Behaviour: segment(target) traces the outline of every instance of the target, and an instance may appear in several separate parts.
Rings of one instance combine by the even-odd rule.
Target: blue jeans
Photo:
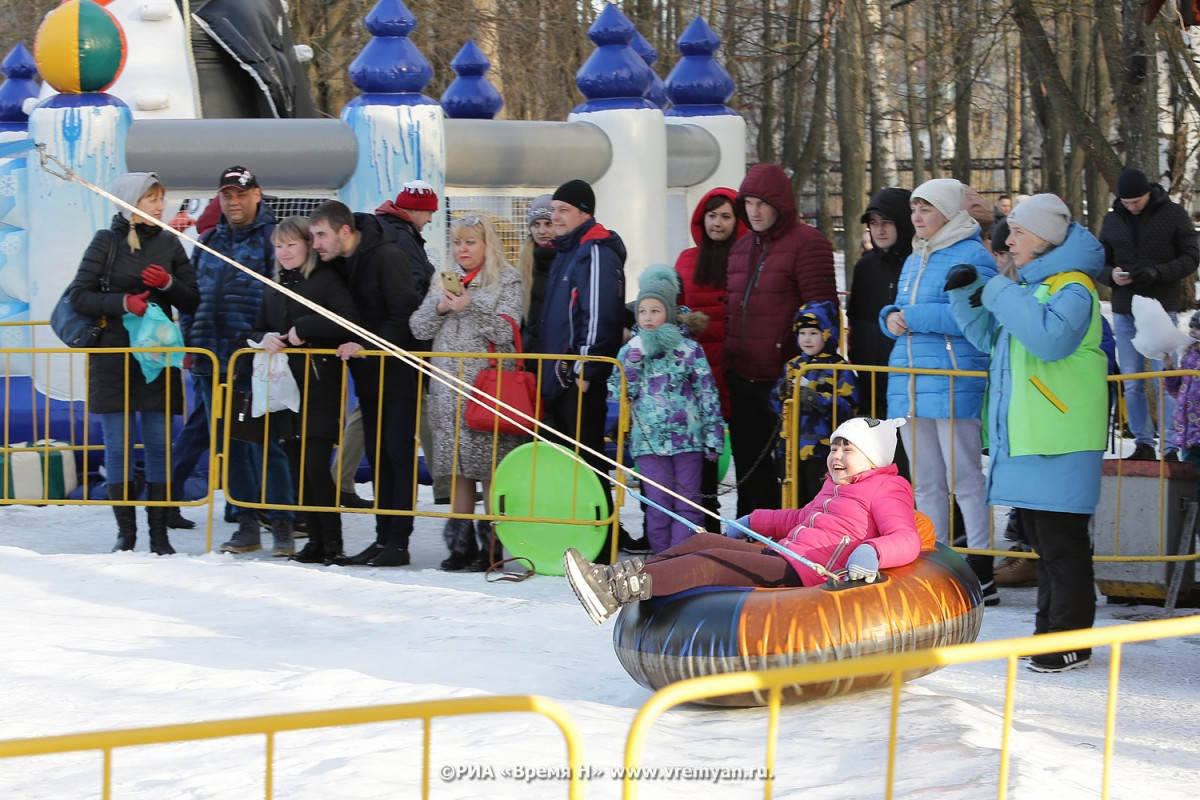
[[[133,480],[135,457],[132,447],[136,437],[127,436],[127,418],[131,426],[140,423],[141,439],[144,447],[143,458],[146,480],[152,483],[165,483],[167,478],[166,446],[167,436],[167,415],[160,411],[100,413],[105,445],[104,456],[106,479],[109,484],[127,483]]]
[[[266,448],[265,492],[260,478],[263,474],[263,445],[231,439],[227,455],[229,484],[224,487],[227,502],[263,502],[275,505],[288,506],[296,504],[288,457],[279,442],[271,441]],[[196,386],[205,414],[211,418],[212,396],[212,384],[208,379],[201,379]],[[281,509],[271,509],[266,512],[269,519],[293,519],[294,511]],[[223,431],[219,428],[217,432],[218,444],[222,441]],[[236,514],[245,510],[238,509]]]
[[[1129,427],[1139,445],[1144,444],[1152,447],[1156,446],[1156,433],[1161,434],[1164,442],[1164,453],[1179,450],[1169,443],[1170,439],[1169,433],[1177,401],[1167,393],[1161,379],[1157,383],[1158,408],[1151,414],[1142,380],[1125,380],[1123,384]],[[1151,359],[1147,370],[1144,366],[1146,358],[1134,348],[1132,341],[1137,331],[1133,314],[1114,314],[1114,333],[1119,367],[1122,373],[1129,374],[1146,371],[1163,371],[1163,361]],[[1172,312],[1168,314],[1174,323],[1177,315]]]

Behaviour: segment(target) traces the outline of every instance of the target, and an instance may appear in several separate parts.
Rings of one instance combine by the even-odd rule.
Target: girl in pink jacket
[[[827,464],[829,473],[819,494],[800,510],[760,510],[739,519],[736,523],[781,543],[785,548],[833,571],[846,568],[850,577],[872,580],[879,569],[904,565],[917,559],[922,541],[915,525],[913,489],[892,464],[896,445],[896,433],[904,419],[880,420],[862,417],[847,420],[833,432]],[[817,585],[825,581],[812,569],[758,542],[729,538],[741,535],[731,526],[728,536],[701,532],[645,561],[636,558],[609,565],[592,564],[573,548],[567,550],[563,562],[569,583],[596,625],[612,615],[621,605],[703,586],[795,587]]]

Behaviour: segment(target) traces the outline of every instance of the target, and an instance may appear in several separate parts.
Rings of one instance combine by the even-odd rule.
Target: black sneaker
[[[1059,652],[1031,656],[1028,666],[1029,670],[1040,673],[1058,673],[1086,667],[1090,664],[1090,650]]]
[[[345,491],[340,493],[339,500],[339,506],[347,508],[366,509],[373,508],[373,501],[362,498],[352,491]]]
[[[622,525],[619,529],[618,545],[620,550],[628,554],[648,554],[652,552],[647,540],[644,536],[634,539]]]
[[[981,584],[982,598],[984,607],[991,607],[998,606],[1001,601],[994,579],[984,584]]]
[[[1123,460],[1143,460],[1150,461],[1157,460],[1157,456],[1154,446],[1142,443],[1144,444],[1136,444],[1134,452]]]
[[[1179,462],[1179,457],[1177,451],[1171,450],[1173,451],[1168,451],[1164,454],[1163,459],[1164,461],[1173,462]]]

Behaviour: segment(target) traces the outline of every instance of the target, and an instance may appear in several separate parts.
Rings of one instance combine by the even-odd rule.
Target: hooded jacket
[[[815,563],[841,570],[857,545],[867,540],[878,553],[880,569],[901,566],[916,560],[921,550],[921,539],[916,527],[912,485],[899,475],[894,464],[857,473],[845,484],[836,484],[827,477],[818,495],[802,509],[758,510],[751,514],[749,528],[778,542]],[[796,560],[788,559],[805,586],[820,585],[825,579]],[[831,565],[830,560],[841,545],[843,536],[848,536],[850,540]]]
[[[792,315],[803,303],[825,300],[838,304],[832,245],[818,230],[799,221],[790,182],[781,167],[771,164],[756,164],[749,169],[734,205],[739,219],[749,226],[744,203],[746,196],[761,198],[777,211],[777,220],[766,232],[750,232],[735,243],[729,257],[726,294],[727,328],[721,366],[750,381],[777,381],[784,364],[798,353],[791,327]]]
[[[223,378],[232,352],[246,346],[246,340],[252,333],[264,295],[265,284],[200,248],[194,248],[191,259],[200,299],[193,313],[180,316],[180,326],[188,346],[206,349],[217,355],[219,372]],[[202,243],[263,276],[274,274],[274,252],[271,238],[276,222],[266,205],[260,201],[254,221],[247,226],[235,227],[222,215],[215,228],[200,239]],[[210,376],[212,369],[210,358],[195,358],[192,369],[194,375]],[[245,357],[238,362],[248,368],[251,360]]]
[[[570,232],[553,240],[558,253],[551,267],[538,328],[539,351],[546,354],[615,357],[622,343],[624,324],[624,268],[626,249],[619,236],[591,219]],[[556,398],[580,378],[605,383],[612,371],[612,366],[604,363],[564,362],[542,370],[542,392],[547,401]]]
[[[675,266],[681,280],[681,288],[678,303],[705,314],[709,317],[709,325],[696,337],[713,369],[714,377],[720,396],[722,415],[727,418],[731,415],[722,365],[722,353],[727,330],[726,321],[726,286],[703,286],[696,283],[695,276],[700,248],[713,243],[706,233],[704,224],[705,208],[711,198],[719,196],[727,198],[734,207],[737,191],[723,187],[718,187],[707,192],[696,206],[691,219],[691,236],[698,246],[687,249],[680,253]],[[742,220],[738,218],[733,236],[736,241],[749,233],[749,229]]]
[[[1105,265],[1098,279],[1112,288],[1112,312],[1130,314],[1132,297],[1137,294],[1158,300],[1169,313],[1195,307],[1194,284],[1190,281],[1185,286],[1182,280],[1196,271],[1200,256],[1197,234],[1185,208],[1170,200],[1162,186],[1152,185],[1148,204],[1139,215],[1133,215],[1118,198],[1104,219],[1099,237],[1105,252]],[[1134,282],[1124,286],[1114,285],[1111,272],[1117,267],[1129,272]]]
[[[169,318],[175,309],[186,312],[194,310],[199,299],[195,278],[185,252],[176,238],[156,226],[141,224],[136,225],[141,247],[132,251],[127,239],[131,223],[121,212],[113,217],[110,229],[98,231],[85,252],[69,291],[71,305],[78,313],[105,319],[97,347],[126,348],[130,346],[129,334],[123,323],[125,295],[150,291],[147,302],[158,304]],[[126,411],[166,411],[169,392],[171,413],[180,414],[183,410],[182,382],[178,368],[165,369],[154,382],[147,384],[136,361],[124,354],[98,354],[89,356],[88,384],[89,412],[99,414]],[[161,266],[174,278],[166,289],[152,289],[142,283],[141,272],[153,263]],[[100,282],[110,250],[115,247],[108,293],[100,290]],[[114,194],[135,205],[142,193],[132,186],[129,196],[113,186]],[[126,382],[129,388],[129,405],[125,404]]]
[[[849,369],[819,369],[819,365],[846,364],[838,352],[840,345],[840,328],[837,308],[827,300],[803,305],[796,314],[811,313],[818,318],[825,341],[823,351],[811,356],[802,352],[788,362],[776,387],[773,401],[776,411],[782,415],[782,430],[788,437],[795,436],[790,446],[796,449],[801,460],[824,459],[829,453],[829,436],[837,425],[854,416],[857,400],[855,373]],[[792,425],[790,412],[794,407],[797,413],[796,425]],[[796,405],[788,404],[794,393],[800,394]]]
[[[887,188],[876,193],[871,199],[862,220],[865,224],[871,214],[876,214],[895,223],[898,241],[890,248],[882,251],[877,245],[863,255],[854,266],[847,306],[849,360],[853,363],[881,366],[887,365],[895,341],[881,330],[878,323],[879,309],[895,303],[900,275],[905,261],[912,251],[912,243],[915,233],[911,220],[910,191],[897,188]],[[885,414],[886,408],[878,408],[875,414]]]
[[[881,309],[877,323],[886,336],[894,338],[886,327],[887,316],[894,311],[903,311],[908,332],[897,340],[889,358],[889,366],[972,371],[986,371],[989,358],[964,337],[951,312],[949,296],[943,289],[948,271],[957,264],[973,264],[984,278],[995,275],[995,262],[982,243],[978,223],[965,211],[960,211],[928,240],[917,238],[901,273],[896,302]],[[979,417],[985,390],[984,378],[913,374],[898,372],[888,374],[887,417],[912,416],[937,419]]]
[[[1052,294],[1045,285],[1062,273],[1077,271],[1094,280],[1104,267],[1103,247],[1078,223],[1071,224],[1065,242],[1019,269],[1019,284],[1003,276],[981,277],[970,286],[952,290],[953,314],[970,342],[991,352],[986,426],[990,457],[987,485],[988,504],[1091,515],[1098,504],[1107,415],[1107,357],[1100,345],[1099,301],[1090,287],[1068,275]],[[1015,428],[1034,425],[1057,430],[1056,438],[1076,441],[1076,451],[1053,452],[1013,455]],[[1032,421],[1012,410],[1017,398],[1025,408],[1034,409],[1043,419]],[[1062,401],[1069,393],[1092,392],[1091,403]],[[1035,360],[1034,368],[1018,367],[1014,360],[1027,354]],[[980,307],[970,307],[969,296],[983,285]],[[1015,377],[1028,370],[1029,378],[1018,385]],[[1053,369],[1037,370],[1037,360]]]

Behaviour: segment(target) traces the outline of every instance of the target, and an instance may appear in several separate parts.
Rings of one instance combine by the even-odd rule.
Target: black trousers
[[[731,415],[729,423],[732,455],[737,476],[737,516],[741,517],[758,509],[778,509],[781,505],[781,491],[778,468],[775,459],[779,417],[772,409],[770,399],[775,385],[772,381],[751,382],[731,371],[726,373],[726,382],[729,392]]]
[[[1021,522],[1030,544],[1040,557],[1035,563],[1038,581],[1037,611],[1035,618],[1035,634],[1089,628],[1093,626],[1096,606],[1091,541],[1088,532],[1090,515],[1026,509],[1018,509]]]
[[[557,397],[547,403],[546,411],[549,423],[556,430],[599,453],[604,453],[605,424],[607,413],[607,384],[603,381],[593,381],[581,396],[576,383]],[[608,465],[601,459],[582,451],[578,451],[585,462],[606,476],[609,472]],[[610,482],[598,476],[605,493],[607,513],[611,515],[613,507]],[[612,535],[610,528],[609,535],[596,563],[608,563]],[[553,437],[547,437],[561,444],[566,444]]]
[[[296,439],[285,442],[285,448],[292,466],[293,487],[299,505],[338,507],[336,486],[328,466],[330,462],[335,443],[333,439],[316,435],[306,435],[303,441]],[[339,512],[321,512],[309,511],[304,513],[310,525],[310,536],[314,535],[311,527],[315,525],[322,539],[335,536],[340,546],[341,526],[341,516]],[[301,465],[301,452],[302,446],[304,459]]]
[[[354,372],[355,385],[363,420],[365,451],[375,477],[374,488],[377,505],[382,509],[411,511],[413,507],[415,446],[417,436],[415,371],[404,365],[388,363],[382,399],[379,390],[379,366],[367,365]],[[396,536],[398,546],[406,548],[413,529],[413,517],[409,515],[376,515],[376,542],[386,546]]]

